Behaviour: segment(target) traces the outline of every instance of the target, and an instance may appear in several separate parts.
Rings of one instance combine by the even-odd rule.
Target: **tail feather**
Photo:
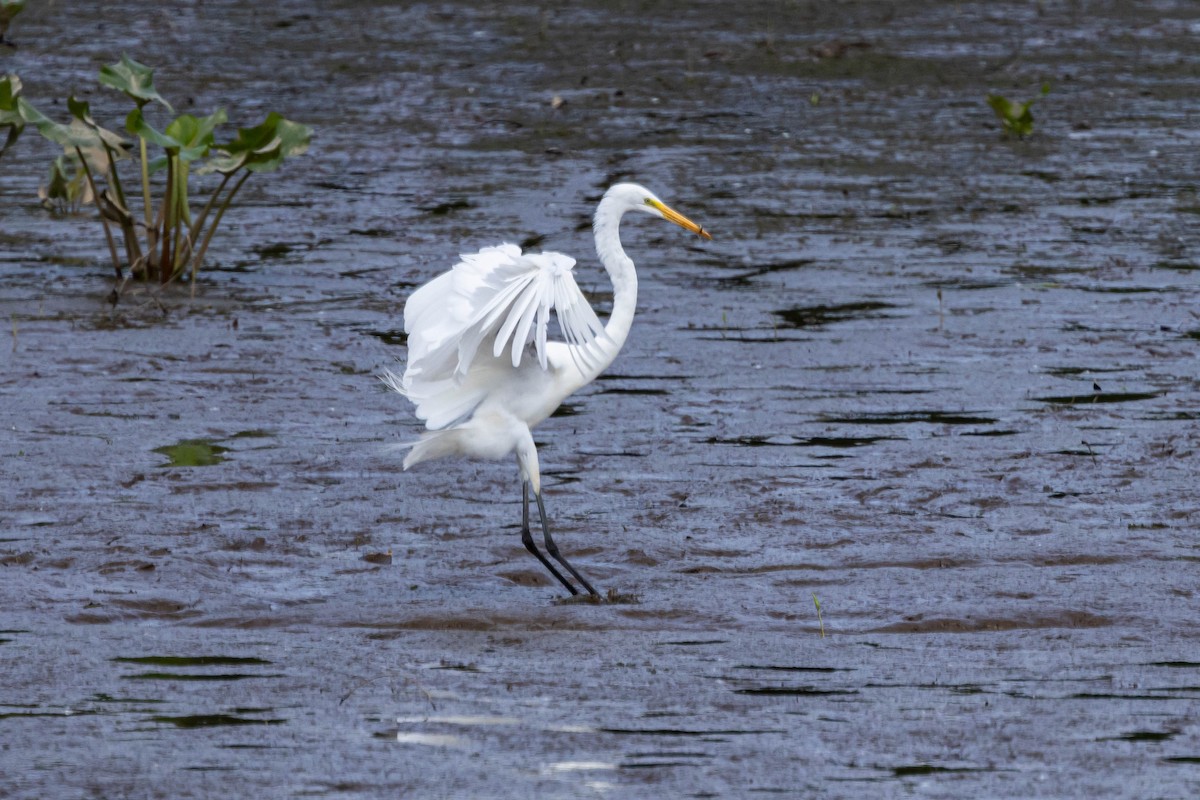
[[[461,431],[457,429],[450,429],[428,432],[416,441],[401,446],[410,448],[409,452],[404,459],[402,467],[406,470],[420,462],[441,458],[462,452],[460,446]]]
[[[426,431],[419,440],[388,446],[389,450],[405,449],[409,451],[402,462],[405,470],[418,463],[462,453],[462,432],[456,428]],[[390,370],[385,369],[379,377],[386,386],[414,402],[418,401],[412,396],[411,385],[407,378]]]
[[[408,390],[403,376],[385,368],[379,376],[379,379],[389,388],[402,396],[409,397]]]

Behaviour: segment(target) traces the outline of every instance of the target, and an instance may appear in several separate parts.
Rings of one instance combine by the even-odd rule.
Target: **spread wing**
[[[454,384],[464,388],[472,365],[487,360],[491,369],[501,365],[497,361],[503,358],[517,369],[531,344],[541,369],[547,369],[547,330],[552,309],[575,364],[583,368],[596,363],[601,353],[598,343],[605,337],[604,328],[573,278],[574,259],[558,253],[523,254],[518,246],[506,244],[463,256],[452,270],[416,290],[405,305],[405,330],[408,335],[408,363],[403,377],[396,387],[419,403],[420,398],[443,393]]]

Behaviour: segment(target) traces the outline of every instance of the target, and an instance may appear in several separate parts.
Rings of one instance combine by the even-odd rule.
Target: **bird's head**
[[[642,186],[630,182],[613,185],[606,193],[606,198],[611,198],[632,211],[640,211],[672,222],[706,239],[713,238],[704,228],[663,203],[654,193]]]

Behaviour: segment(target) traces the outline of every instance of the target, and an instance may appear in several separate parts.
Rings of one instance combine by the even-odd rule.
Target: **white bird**
[[[703,228],[664,204],[650,191],[633,183],[613,185],[602,198],[592,221],[598,256],[613,284],[613,307],[606,324],[602,324],[573,278],[574,258],[553,252],[523,254],[516,245],[504,244],[464,256],[453,269],[417,289],[406,302],[404,317],[408,356],[403,376],[386,370],[381,377],[386,385],[409,399],[428,430],[411,448],[402,465],[406,469],[420,462],[455,455],[498,460],[515,451],[522,483],[522,544],[574,595],[579,592],[536,547],[529,527],[529,495],[531,488],[537,504],[546,551],[593,596],[598,592],[560,553],[551,536],[543,503],[538,456],[531,429],[553,413],[564,399],[596,378],[616,357],[630,331],[636,304],[638,283],[634,265],[621,247],[618,226],[626,212],[638,211],[668,220],[707,239],[712,238]],[[550,310],[554,311],[565,342],[547,341]]]

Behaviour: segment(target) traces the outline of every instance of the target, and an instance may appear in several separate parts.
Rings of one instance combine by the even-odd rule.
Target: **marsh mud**
[[[54,149],[29,132],[0,163],[0,428],[0,794],[9,797],[1194,797],[1200,794],[1200,627],[1197,623],[1200,201],[1200,15],[1192,2],[901,3],[613,2],[550,4],[214,2],[31,4],[11,25],[0,69],[21,74],[29,99],[64,118],[68,92],[90,100],[95,117],[119,127],[125,101],[94,86],[95,71],[126,53],[157,68],[157,87],[184,112],[224,107],[243,126],[274,109],[316,128],[310,154],[250,183],[222,226],[196,289],[128,290],[114,307],[106,247],[93,218],[52,219],[35,198]],[[469,250],[506,240],[578,254],[580,281],[602,311],[611,297],[589,248],[588,217],[605,186],[622,178],[640,180],[715,234],[710,244],[658,223],[626,223],[625,244],[641,268],[641,312],[619,361],[537,431],[559,543],[585,573],[622,603],[570,603],[519,545],[519,487],[512,463],[442,463],[403,472],[389,447],[418,433],[408,406],[375,378],[404,355],[401,314],[406,294]],[[985,100],[990,91],[1023,102],[1049,82],[1027,139],[1006,138]]]

